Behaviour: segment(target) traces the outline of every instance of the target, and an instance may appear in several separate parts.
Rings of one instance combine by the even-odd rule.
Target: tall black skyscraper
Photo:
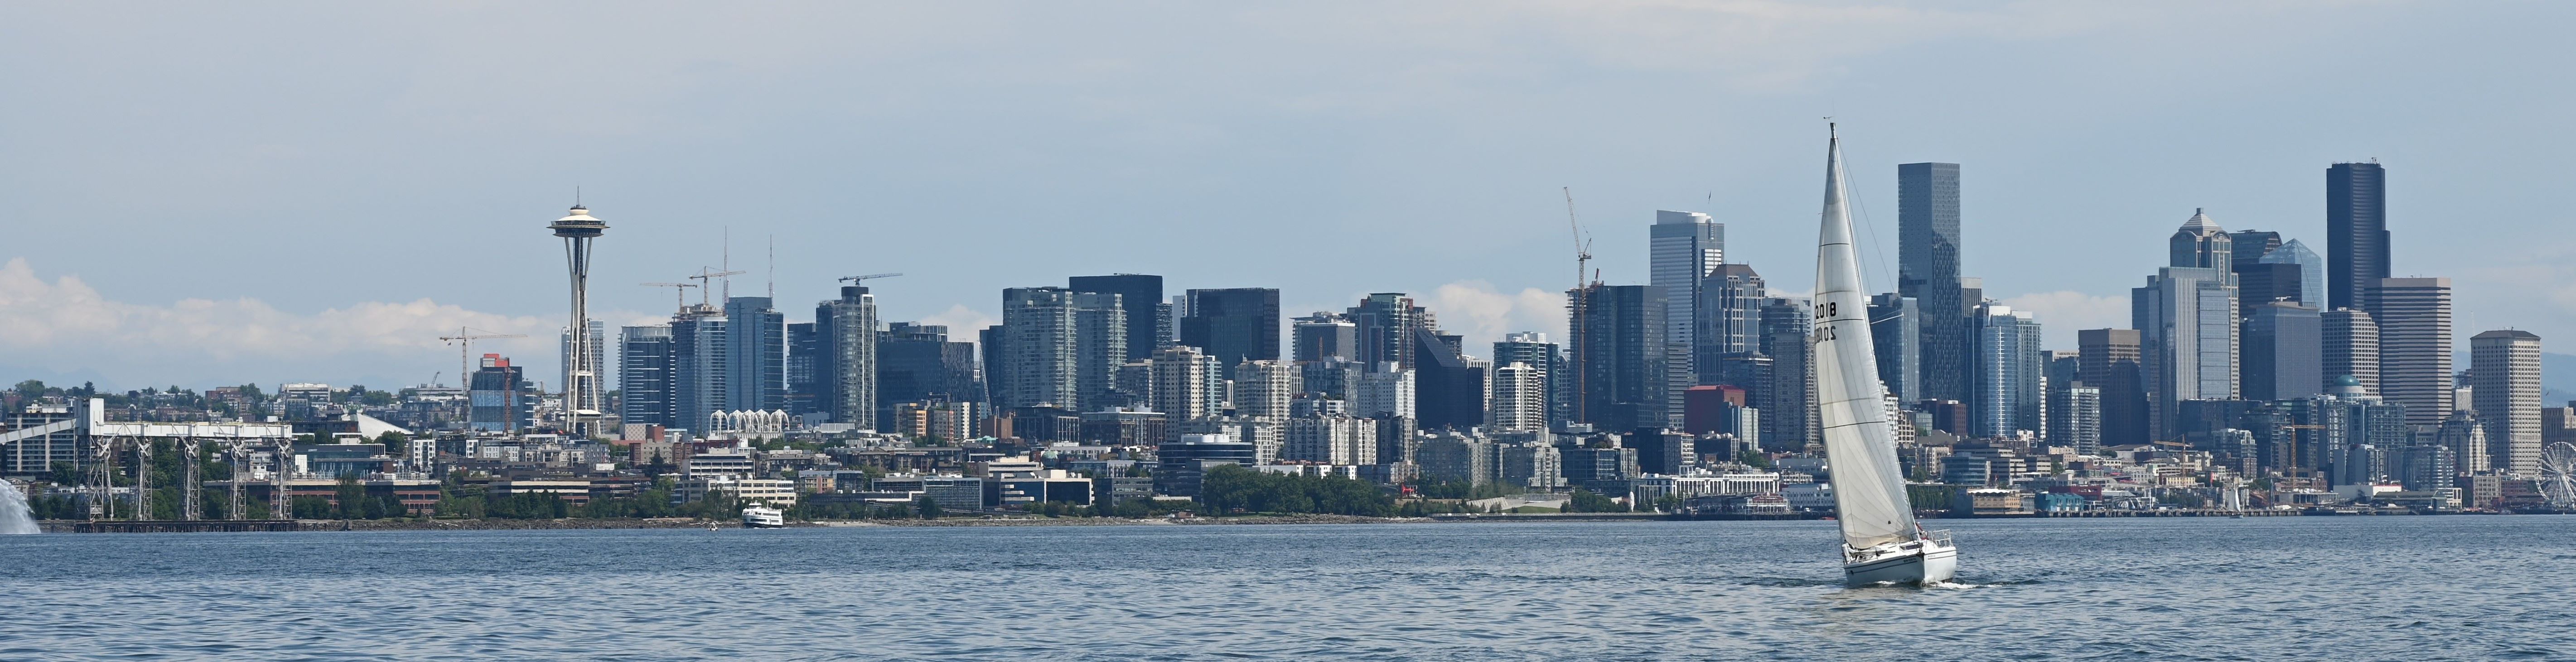
[[[675,347],[671,327],[667,325],[624,326],[620,343],[620,416],[623,423],[662,425],[675,428],[674,355]]]
[[[1970,354],[1969,308],[1981,302],[1962,296],[1960,252],[1961,237],[1959,164],[1949,163],[1914,163],[1899,165],[1900,274],[1898,295],[1915,299],[1922,318],[1919,327],[1921,343],[1918,399],[1971,400],[1968,358]]]
[[[1443,337],[1429,329],[1417,326],[1412,329],[1413,352],[1417,359],[1416,374],[1416,417],[1419,430],[1454,429],[1463,431],[1484,424],[1486,389],[1485,369],[1469,365],[1462,353]]]
[[[1179,324],[1179,343],[1200,348],[1214,358],[1223,376],[1231,380],[1235,364],[1245,360],[1274,360],[1280,358],[1281,317],[1278,290],[1271,288],[1234,288],[1230,289],[1193,289],[1188,291],[1189,313]]]
[[[1600,430],[1631,430],[1642,427],[1665,427],[1667,415],[1663,312],[1661,301],[1649,296],[1650,286],[1594,285],[1568,293],[1581,299],[1581,316],[1570,321],[1581,344],[1576,372],[1580,404],[1576,423],[1590,423]]]
[[[1119,294],[1125,319],[1125,361],[1145,360],[1172,340],[1165,335],[1169,332],[1170,303],[1163,298],[1163,279],[1160,275],[1116,274],[1103,276],[1076,276],[1068,278],[1068,289],[1075,292]]]
[[[2390,277],[2390,240],[2386,225],[2385,180],[2383,167],[2376,163],[2338,163],[2330,166],[2327,175],[2328,288],[2326,311],[2341,308],[2365,309],[2368,289],[2378,286],[2380,279]]]

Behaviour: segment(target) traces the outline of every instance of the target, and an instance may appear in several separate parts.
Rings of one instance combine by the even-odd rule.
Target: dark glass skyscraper
[[[984,400],[982,384],[978,381],[975,348],[972,343],[949,341],[948,327],[897,322],[890,325],[887,331],[879,335],[877,345],[878,408],[880,420],[891,420],[894,403],[941,401],[956,403],[975,403]]]
[[[1120,294],[1125,330],[1125,352],[1123,361],[1143,360],[1169,344],[1170,305],[1163,297],[1163,277],[1156,275],[1130,274],[1068,277],[1068,289],[1074,292]]]
[[[623,423],[652,424],[675,427],[673,380],[674,343],[671,327],[667,325],[625,326],[622,331],[619,359],[620,419]]]
[[[2328,299],[2323,311],[2344,308],[2365,309],[2368,291],[2390,276],[2390,240],[2386,225],[2385,180],[2383,167],[2376,163],[2336,163],[2327,171]],[[2376,317],[2381,311],[2369,310]]]
[[[1271,288],[1235,288],[1231,289],[1192,289],[1187,292],[1190,316],[1181,319],[1179,343],[1197,347],[1215,359],[1220,373],[1225,379],[1232,379],[1235,364],[1247,360],[1274,360],[1280,358],[1281,317],[1278,290]]]
[[[1570,321],[1577,331],[1574,335],[1582,345],[1575,370],[1581,404],[1576,422],[1593,424],[1599,430],[1631,430],[1641,427],[1665,427],[1667,390],[1661,301],[1648,296],[1650,286],[1621,286],[1593,285],[1569,293],[1580,298],[1581,316]]]
[[[1921,342],[1918,398],[1967,401],[1970,396],[1968,353],[1970,348],[1969,308],[1980,302],[1964,298],[1960,282],[1961,215],[1959,165],[1954,163],[1916,163],[1899,165],[1900,270],[1898,295],[1915,299],[1922,317],[1919,327]]]
[[[1416,363],[1416,417],[1419,430],[1453,429],[1463,431],[1485,424],[1486,369],[1469,365],[1463,355],[1438,334],[1427,328],[1415,327],[1412,334]]]
[[[726,409],[766,411],[784,409],[787,389],[785,370],[786,345],[784,316],[776,310],[771,297],[732,297],[726,301],[724,313],[728,323],[726,398]]]

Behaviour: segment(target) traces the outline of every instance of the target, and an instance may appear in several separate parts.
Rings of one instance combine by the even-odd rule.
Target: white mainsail
[[[1916,538],[1917,528],[1895,453],[1894,438],[1873,353],[1866,297],[1858,271],[1850,220],[1845,201],[1844,176],[1837,135],[1829,139],[1827,179],[1818,252],[1813,341],[1821,424],[1841,529],[1848,547],[1860,549]]]

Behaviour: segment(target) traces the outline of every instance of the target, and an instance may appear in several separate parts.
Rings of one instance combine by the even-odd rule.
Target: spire
[[[2195,212],[2180,229],[2183,231],[2198,234],[2225,232],[2207,216],[2202,208],[2195,208]]]

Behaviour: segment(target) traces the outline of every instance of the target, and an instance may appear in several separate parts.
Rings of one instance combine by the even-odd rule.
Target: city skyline
[[[1989,294],[2044,321],[2050,349],[2071,348],[2074,329],[2125,326],[2127,289],[2184,209],[2205,208],[2224,227],[2274,230],[2322,252],[2328,247],[2321,168],[2376,157],[2388,167],[2392,275],[2454,278],[2461,330],[2519,328],[2562,338],[2572,325],[2561,242],[2537,236],[2500,250],[2478,237],[2524,233],[2549,218],[2545,200],[2490,189],[2540,190],[2566,130],[2509,117],[2549,86],[2473,86],[2439,103],[2364,95],[2321,45],[2368,39],[2387,51],[2373,85],[2449,89],[2451,65],[2525,57],[2529,44],[2451,35],[2465,26],[2541,26],[2558,7],[2483,8],[2437,15],[2409,4],[2340,9],[2322,23],[2295,8],[2134,10],[1985,7],[1864,11],[1758,5],[1669,11],[1605,7],[1598,25],[1549,28],[1559,41],[1503,48],[1477,41],[1500,26],[1546,24],[1553,9],[1503,8],[1490,23],[1460,23],[1436,7],[1385,11],[1431,43],[1360,32],[1357,54],[1307,62],[1300,38],[1339,33],[1308,23],[1264,27],[1262,12],[1201,10],[1174,20],[1247,40],[1222,66],[1252,73],[1248,87],[1147,54],[1192,43],[1170,26],[1136,27],[1126,48],[1043,38],[993,57],[1002,70],[1037,58],[1165,68],[1120,73],[1047,67],[1039,80],[999,78],[982,66],[952,85],[916,79],[874,64],[891,55],[951,56],[1019,35],[1047,11],[1017,12],[946,41],[895,40],[861,53],[773,22],[768,47],[708,38],[666,56],[592,59],[514,35],[486,56],[401,39],[345,65],[278,63],[214,48],[228,70],[273,70],[294,89],[248,97],[163,62],[201,37],[172,31],[174,16],[103,22],[77,8],[30,12],[6,31],[62,72],[9,71],[56,104],[11,110],[0,137],[49,169],[2,179],[21,250],[0,255],[10,373],[126,386],[314,380],[394,384],[425,382],[455,355],[434,338],[462,325],[533,336],[490,343],[543,376],[556,374],[549,342],[561,316],[548,247],[523,237],[582,185],[621,229],[598,247],[593,316],[615,325],[665,316],[669,292],[638,286],[727,261],[761,283],[765,237],[777,236],[780,309],[832,298],[831,278],[870,271],[913,274],[879,286],[884,319],[971,324],[1000,314],[997,289],[1055,283],[1066,274],[1160,273],[1171,289],[1279,287],[1283,316],[1338,309],[1364,292],[1409,291],[1479,343],[1519,330],[1556,331],[1569,253],[1557,188],[1570,185],[1609,283],[1647,283],[1646,233],[1656,210],[1699,211],[1728,226],[1729,256],[1761,269],[1777,293],[1806,290],[1802,130],[1819,114],[1844,117],[1865,243],[1896,237],[1895,163],[1961,163],[1964,183],[1962,275],[1983,277]],[[1881,45],[1842,51],[1797,45],[1740,65],[1722,62],[1772,40],[1644,40],[1643,16],[1735,35],[1732,21],[1802,34],[1841,28]],[[1049,108],[1107,102],[1149,109],[1126,120],[992,114],[929,122],[932,115],[999,94],[1027,95]],[[916,126],[917,139],[840,129],[809,138],[862,156],[819,160],[797,147],[809,137],[741,127],[842,125],[826,108],[849,110],[859,126]],[[1995,62],[2058,54],[2070,69],[2149,52],[2164,70],[2121,64],[2089,75],[2141,83],[2114,93],[2061,70]],[[619,53],[694,30],[670,19],[640,19],[589,34]],[[1491,116],[1492,103],[1550,100],[1571,86],[1621,98],[1652,88],[1701,105],[1543,102]],[[1311,265],[1360,236],[1407,256],[1361,274]],[[189,102],[204,116],[161,123],[88,111],[139,100]],[[1363,58],[1468,62],[1470,73],[1365,74]],[[709,107],[682,92],[735,85],[745,94],[816,88],[739,108]],[[887,83],[903,93],[880,105],[848,106],[849,85],[813,86],[829,74]],[[114,54],[76,40],[106,24],[165,38]],[[1968,103],[1969,94],[2026,94],[2003,80],[2037,82],[2052,99],[2025,107]],[[2050,242],[2071,215],[2100,228],[2100,245],[2066,252]],[[407,143],[400,135],[451,136],[472,128],[528,145]],[[1863,249],[1871,288],[1891,291],[1896,251]],[[466,83],[515,57],[555,76]],[[1925,65],[1977,71],[1951,88],[1905,82]],[[1623,74],[1594,83],[1500,66],[1552,62],[1561,74]],[[475,31],[477,13],[418,17],[419,24]],[[981,243],[952,255],[890,247],[950,245],[959,236]],[[971,130],[1024,123],[1008,147]],[[104,214],[144,230],[118,233],[77,219]],[[2509,142],[2461,132],[2461,125],[2513,131]],[[2285,76],[2314,83],[2284,91],[2252,84]],[[109,94],[62,79],[131,83]],[[351,101],[279,107],[318,92]],[[2539,283],[2543,306],[2507,306]],[[575,112],[596,113],[583,130],[559,131]],[[198,183],[203,172],[229,173],[222,191]],[[923,9],[925,25],[973,20]],[[486,153],[533,165],[484,168]],[[815,27],[867,21],[826,12]],[[133,131],[134,141],[64,141]],[[313,111],[355,119],[316,124]]]

